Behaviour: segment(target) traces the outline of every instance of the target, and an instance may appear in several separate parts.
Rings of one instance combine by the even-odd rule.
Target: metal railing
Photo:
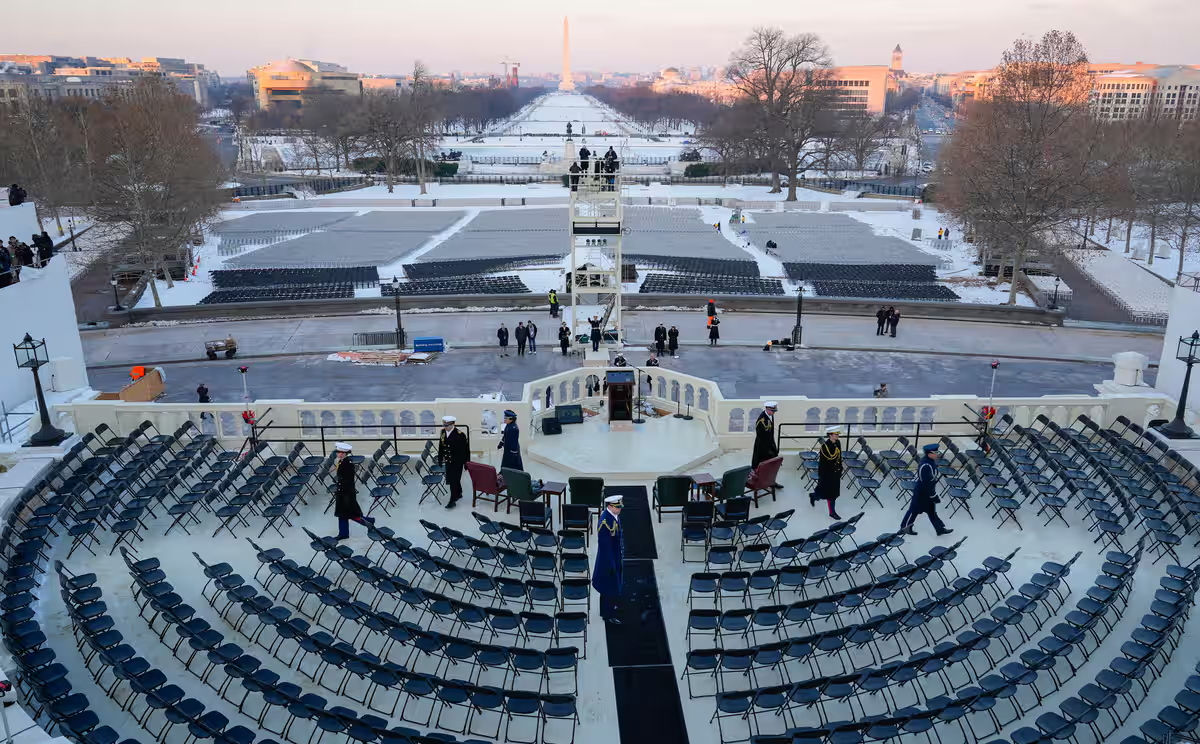
[[[397,344],[397,331],[359,332],[353,334],[352,346],[386,346],[395,347]]]
[[[922,436],[936,440],[948,435],[945,430],[953,425],[956,429],[955,435],[981,437],[988,433],[984,421],[965,417],[958,420],[946,421],[895,421],[875,420],[851,423],[832,423],[784,422],[776,425],[776,445],[783,450],[784,442],[809,441],[815,443],[825,437],[824,428],[836,425],[842,428],[842,441],[847,443],[861,437],[868,440],[881,438],[894,439],[902,436],[908,438],[912,446],[920,450]],[[805,434],[789,434],[784,432],[804,428]],[[808,429],[815,425],[819,431],[813,432]],[[967,406],[968,411],[975,412]]]
[[[340,426],[312,425],[279,425],[270,423],[263,425],[254,425],[249,440],[259,443],[272,443],[292,445],[297,442],[303,442],[306,446],[320,444],[320,454],[326,457],[337,442],[353,443],[358,442],[374,443],[377,447],[385,441],[390,441],[395,449],[399,442],[437,440],[441,426],[434,426],[432,433],[417,431],[423,428],[428,429],[428,425],[377,425],[369,427],[364,426],[354,427],[360,429],[370,428],[378,431],[379,435],[349,435],[342,433],[335,433],[347,427]],[[471,426],[456,423],[456,428],[463,431],[467,438],[469,450],[471,438]],[[300,430],[296,436],[272,436],[277,432],[291,431]],[[363,451],[355,454],[369,455]]]

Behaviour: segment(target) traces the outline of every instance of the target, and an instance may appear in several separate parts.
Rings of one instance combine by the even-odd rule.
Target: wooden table
[[[567,484],[560,482],[551,481],[544,482],[541,488],[541,493],[548,508],[551,507],[550,496],[558,496],[558,510],[561,516],[563,503],[563,497],[567,490]]]
[[[690,476],[697,499],[702,496],[709,501],[713,501],[713,488],[718,482],[710,473],[699,473]]]

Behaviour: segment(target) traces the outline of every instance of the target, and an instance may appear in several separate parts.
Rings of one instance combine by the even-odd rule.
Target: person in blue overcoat
[[[600,596],[600,613],[603,620],[615,625],[622,624],[617,615],[618,605],[622,589],[623,559],[623,533],[620,522],[620,516],[623,506],[621,496],[610,496],[605,499],[605,508],[600,517],[597,532],[597,553],[592,578],[592,586]]]
[[[947,528],[937,513],[937,504],[941,501],[936,492],[936,485],[938,478],[937,460],[941,456],[938,443],[930,443],[923,447],[924,456],[918,467],[917,478],[914,483],[912,500],[909,508],[902,520],[900,534],[916,535],[914,524],[920,514],[927,514],[938,536],[952,533],[952,529]]]
[[[523,464],[520,450],[519,437],[519,429],[516,422],[516,413],[507,409],[504,413],[504,427],[498,448],[502,450],[501,468],[509,468],[523,472]]]

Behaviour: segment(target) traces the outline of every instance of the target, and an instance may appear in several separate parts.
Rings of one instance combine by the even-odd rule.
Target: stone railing
[[[432,401],[394,402],[325,402],[294,400],[257,400],[252,407],[260,424],[259,437],[271,441],[303,441],[319,451],[339,439],[373,442],[394,439],[399,451],[419,451],[426,439],[435,437],[443,415],[454,415],[470,432],[473,451],[494,449],[498,434],[495,429],[505,408],[515,411],[531,437],[539,430],[538,420],[547,415],[547,388],[552,405],[600,402],[600,391],[588,395],[587,377],[594,375],[602,382],[606,367],[582,367],[525,384],[521,400],[443,398]],[[971,436],[977,411],[989,401],[976,396],[936,396],[912,399],[811,399],[801,396],[780,396],[776,421],[787,426],[787,436],[816,437],[830,424],[849,424],[852,436],[896,436],[904,434]],[[242,404],[144,403],[93,400],[56,406],[63,424],[79,432],[93,431],[102,422],[118,432],[128,432],[147,419],[161,432],[172,432],[186,421],[220,438],[225,447],[237,447],[252,433],[242,417]],[[715,382],[659,367],[642,370],[653,380],[649,387],[641,376],[642,394],[656,409],[688,411],[705,424],[724,450],[749,446],[763,399],[725,399]],[[1001,416],[1009,413],[1017,424],[1032,424],[1039,415],[1066,426],[1084,413],[1103,426],[1123,415],[1139,425],[1174,414],[1174,400],[1149,389],[1144,393],[997,398],[993,401]]]

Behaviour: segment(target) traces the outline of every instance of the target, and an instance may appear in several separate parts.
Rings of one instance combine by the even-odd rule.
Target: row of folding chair
[[[765,515],[738,523],[716,518],[711,502],[689,502],[685,507],[681,524],[681,554],[684,562],[689,562],[687,548],[703,548],[706,559],[711,549],[720,546],[734,546],[749,541],[770,546],[770,563],[772,567],[793,564],[802,557],[813,559],[848,538],[855,544],[853,536],[864,513],[860,513],[847,520],[835,522],[818,530],[805,538],[786,539],[776,545],[772,538],[783,536],[794,511],[789,510],[773,515]]]
[[[475,724],[475,714],[496,713],[496,732],[487,736],[497,739],[512,715],[533,721],[535,735],[552,721],[567,722],[573,735],[576,722],[574,693],[549,693],[480,685],[461,680],[444,680],[435,674],[416,672],[318,632],[309,634],[296,617],[279,626],[297,632],[289,637],[298,643],[289,664],[303,653],[315,663],[306,673],[302,660],[296,668],[319,686],[377,712],[411,723],[448,729],[466,736]],[[419,731],[403,726],[388,728],[388,719],[334,705],[319,695],[304,692],[299,685],[280,681],[280,676],[236,644],[226,642],[223,635],[196,618],[175,626],[180,637],[172,651],[177,658],[185,641],[191,651],[184,663],[186,669],[232,704],[237,682],[243,690],[236,707],[262,728],[291,742],[310,741],[319,734],[344,734],[357,743],[394,742],[457,741],[456,737],[439,733],[424,738]],[[518,673],[535,677],[570,677],[570,686],[576,686],[575,649],[568,647],[545,653],[497,647],[498,655],[521,659]],[[251,694],[261,698],[259,712],[246,711]],[[459,723],[443,720],[448,710],[458,711]],[[283,713],[278,731],[272,726],[273,713]],[[297,728],[297,724],[309,732],[306,740]],[[467,739],[478,744],[488,744],[480,739]],[[513,741],[506,730],[504,741]]]

